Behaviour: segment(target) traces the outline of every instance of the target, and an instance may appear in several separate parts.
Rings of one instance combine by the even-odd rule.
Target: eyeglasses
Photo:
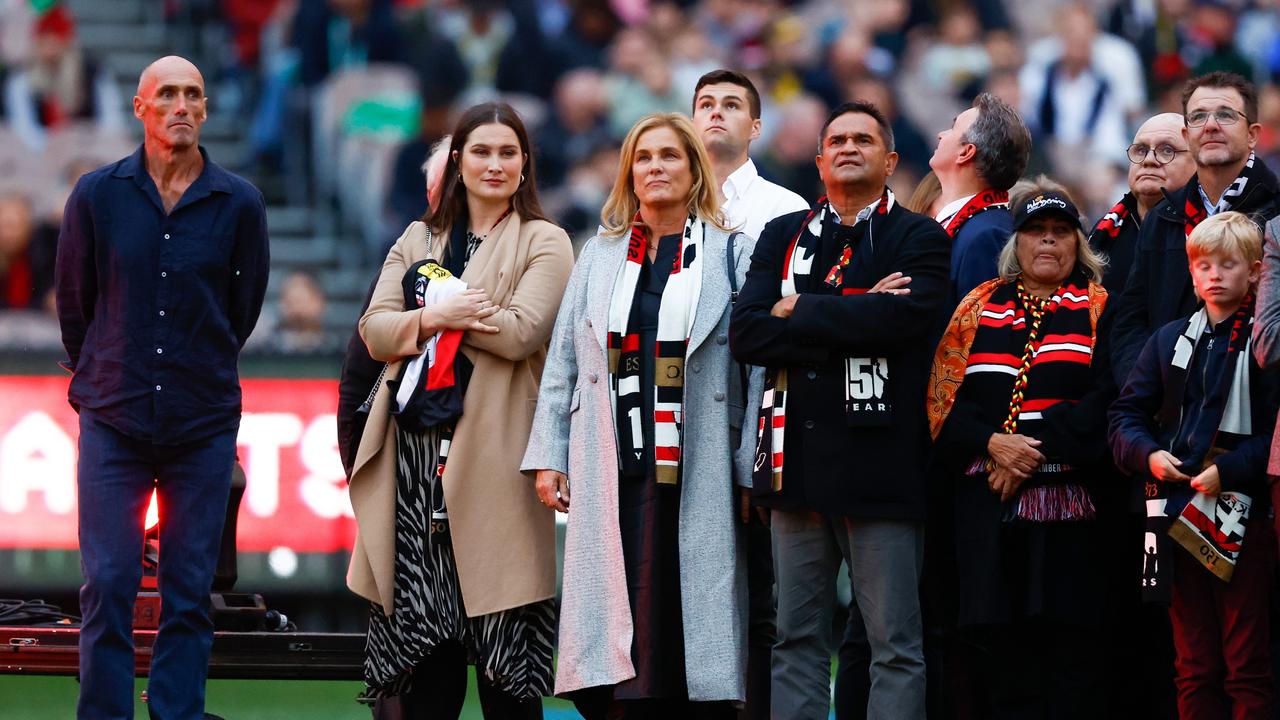
[[[1149,154],[1153,153],[1158,164],[1165,165],[1172,161],[1178,153],[1189,152],[1185,150],[1179,150],[1165,143],[1153,148],[1141,143],[1134,143],[1127,148],[1127,154],[1130,162],[1136,165],[1144,162]]]
[[[1186,115],[1186,123],[1188,127],[1203,127],[1211,116],[1217,121],[1219,125],[1230,125],[1236,123],[1243,115],[1235,110],[1230,108],[1221,108],[1211,111],[1196,111]]]

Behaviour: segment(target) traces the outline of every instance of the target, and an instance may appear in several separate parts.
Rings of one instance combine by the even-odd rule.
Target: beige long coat
[[[475,365],[449,453],[443,486],[463,599],[468,616],[477,617],[555,596],[554,512],[538,502],[531,478],[518,471],[531,427],[548,340],[573,264],[572,246],[564,230],[546,221],[524,222],[513,212],[481,244],[461,277],[470,287],[485,289],[501,310],[485,322],[501,328],[497,334],[466,333],[461,350]],[[356,455],[349,493],[359,529],[347,578],[350,589],[392,613],[394,590],[396,463],[395,427],[388,414],[392,395],[384,380],[378,390]],[[413,222],[388,253],[367,312],[360,320],[359,330],[373,358],[393,362],[386,377],[397,378],[403,358],[418,355],[419,310],[404,311],[402,277],[413,263],[439,254],[448,234],[434,236],[429,251],[425,224]]]

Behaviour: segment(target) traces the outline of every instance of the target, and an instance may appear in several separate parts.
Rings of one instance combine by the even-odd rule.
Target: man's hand
[[[1045,459],[1044,455],[1035,448],[1042,444],[1039,440],[1020,434],[993,433],[989,440],[987,447],[988,453],[997,466],[1020,476],[1022,480],[1026,480]]]
[[[1179,470],[1182,464],[1180,460],[1166,450],[1158,450],[1149,455],[1148,462],[1150,473],[1155,479],[1166,482],[1187,482],[1193,479],[1186,475]],[[1217,479],[1216,468],[1213,478]]]
[[[1221,490],[1221,482],[1218,468],[1214,465],[1210,465],[1191,480],[1191,485],[1195,490],[1210,496],[1216,496],[1220,494]]]
[[[883,293],[897,295],[905,295],[910,294],[910,289],[906,287],[911,281],[911,277],[903,275],[901,272],[893,272],[876,283],[873,287],[868,290],[868,293]]]
[[[740,521],[745,525],[750,523],[752,509],[751,504],[750,488],[739,486],[736,488],[738,495],[739,513]],[[769,525],[770,516],[768,508],[756,506],[755,511],[756,515],[765,526]]]
[[[566,475],[553,470],[544,469],[537,471],[535,484],[535,488],[540,502],[546,506],[563,513],[567,513],[570,503],[569,484]]]
[[[782,318],[788,318],[793,314],[796,303],[799,297],[799,294],[784,297],[777,301],[771,310],[771,316]]]

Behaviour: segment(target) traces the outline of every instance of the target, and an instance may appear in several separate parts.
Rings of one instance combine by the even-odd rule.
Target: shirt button
[[[159,316],[163,317],[165,316],[165,312],[164,310],[160,310],[159,312]]]
[[[161,354],[163,353],[163,349],[161,348],[157,348],[156,351],[157,354]]]
[[[812,420],[805,420],[804,425],[805,429],[813,429],[815,426],[815,422]]]
[[[714,399],[717,401],[723,401],[725,398],[725,393],[718,391],[714,393]]]
[[[691,368],[694,373],[699,373],[700,371],[700,365],[695,364],[691,366]]]
[[[590,383],[596,383],[598,379],[598,377],[595,373],[591,373],[590,375],[589,373],[588,379]]]
[[[161,385],[156,385],[155,388],[156,391],[161,391],[162,387]]]
[[[166,233],[163,237],[167,240],[170,239],[170,234]]]
[[[167,273],[166,271],[162,271],[160,274],[162,278],[163,278],[167,277]]]
[[[809,380],[815,380],[817,376],[817,375],[816,371],[812,370],[808,371],[806,375]]]
[[[722,334],[717,337],[716,342],[720,345],[725,345],[727,342],[727,335]]]

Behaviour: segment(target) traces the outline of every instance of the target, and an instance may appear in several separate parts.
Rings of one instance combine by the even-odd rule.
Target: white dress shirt
[[[799,195],[781,186],[760,177],[752,160],[748,159],[745,163],[731,174],[721,186],[726,199],[722,207],[730,226],[754,239],[758,239],[761,231],[768,222],[779,216],[809,208],[811,204]]]
[[[944,206],[938,213],[935,218],[937,222],[945,228],[947,223],[976,195],[972,194],[958,199]]]

